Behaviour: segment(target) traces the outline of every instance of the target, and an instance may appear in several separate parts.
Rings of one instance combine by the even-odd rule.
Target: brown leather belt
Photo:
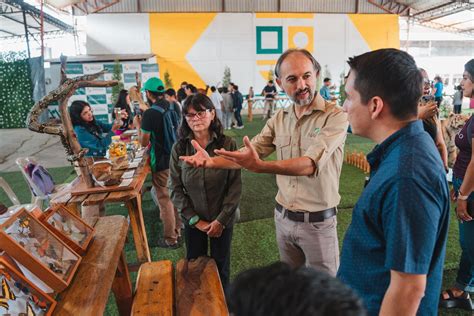
[[[308,222],[321,222],[337,214],[337,210],[335,207],[321,211],[315,212],[309,212],[293,211],[285,208],[277,202],[276,204],[276,210],[281,213],[281,212],[286,211],[286,215],[288,219],[297,222],[305,222],[305,213],[309,213],[308,216]]]

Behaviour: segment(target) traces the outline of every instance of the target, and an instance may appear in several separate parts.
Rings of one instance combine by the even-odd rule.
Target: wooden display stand
[[[59,206],[52,207],[45,211],[45,215],[42,219],[42,221],[46,226],[66,243],[70,247],[80,255],[84,255],[86,251],[89,244],[93,238],[94,228],[90,226],[84,221],[67,208],[63,206],[59,205]],[[55,224],[54,220],[55,216],[61,219],[66,219],[73,222],[75,227],[81,230],[81,232],[85,234],[85,236],[82,240],[78,241],[73,238],[72,234],[66,232],[56,225]]]
[[[81,261],[81,257],[72,249],[50,230],[38,219],[30,214],[24,209],[22,209],[0,226],[0,242],[2,249],[33,273],[56,292],[60,292],[66,288],[70,283]],[[69,266],[65,272],[63,266],[59,265],[67,259],[71,261]],[[34,238],[38,243],[32,242]],[[30,244],[27,243],[31,240]]]
[[[34,314],[34,309],[39,310],[47,316],[51,315],[56,305],[56,301],[23,276],[16,264],[6,255],[0,255],[0,275],[2,291],[3,294],[0,306],[0,311],[4,312],[6,311],[5,315],[11,314],[13,315],[10,304],[14,304],[18,305],[20,300],[24,300],[24,315],[30,315]],[[13,294],[14,290],[14,287],[20,291],[21,296]]]

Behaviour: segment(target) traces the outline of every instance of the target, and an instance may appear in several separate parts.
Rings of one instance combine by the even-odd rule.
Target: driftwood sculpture
[[[118,84],[117,80],[109,81],[94,81],[101,75],[105,73],[105,70],[94,74],[81,76],[71,79],[67,78],[65,70],[66,66],[66,57],[61,56],[61,81],[59,87],[53,90],[34,105],[30,111],[27,120],[27,124],[29,129],[35,132],[41,133],[45,133],[59,136],[67,154],[67,159],[72,163],[77,162],[80,169],[81,175],[84,181],[88,187],[93,187],[94,184],[84,156],[87,153],[87,149],[82,149],[74,132],[67,105],[69,99],[78,88],[89,87],[110,87]],[[61,124],[41,123],[38,120],[41,114],[48,109],[48,106],[54,101],[59,101],[59,110],[61,118]]]

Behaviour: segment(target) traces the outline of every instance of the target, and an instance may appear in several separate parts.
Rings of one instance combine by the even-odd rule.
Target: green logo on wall
[[[143,73],[158,72],[159,70],[158,64],[141,64],[142,70]]]
[[[107,104],[107,100],[106,95],[87,95],[87,102],[92,105],[95,104]]]
[[[77,64],[71,63],[66,65],[66,74],[83,74],[83,65],[81,64]]]
[[[103,66],[105,71],[106,69],[107,73],[113,73],[114,71],[115,64],[104,64]],[[120,66],[121,72],[123,72],[123,67],[121,63]]]
[[[281,26],[256,26],[256,41],[257,39],[256,47],[256,54],[281,54],[283,51],[283,30]]]

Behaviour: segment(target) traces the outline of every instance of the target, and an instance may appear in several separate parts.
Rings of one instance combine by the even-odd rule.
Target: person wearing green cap
[[[165,128],[165,111],[169,111],[170,105],[165,99],[164,95],[165,89],[162,80],[153,76],[144,83],[142,90],[146,93],[146,97],[151,107],[144,112],[141,120],[137,115],[134,120],[134,124],[139,132],[139,138],[142,146],[147,146],[151,143],[150,156],[150,163],[152,171],[152,180],[158,202],[160,213],[160,217],[163,223],[164,237],[157,242],[159,247],[175,249],[179,247],[178,239],[180,238],[181,219],[173,205],[170,199],[167,185],[169,174],[169,167],[170,155],[165,148],[165,138],[164,134]]]

